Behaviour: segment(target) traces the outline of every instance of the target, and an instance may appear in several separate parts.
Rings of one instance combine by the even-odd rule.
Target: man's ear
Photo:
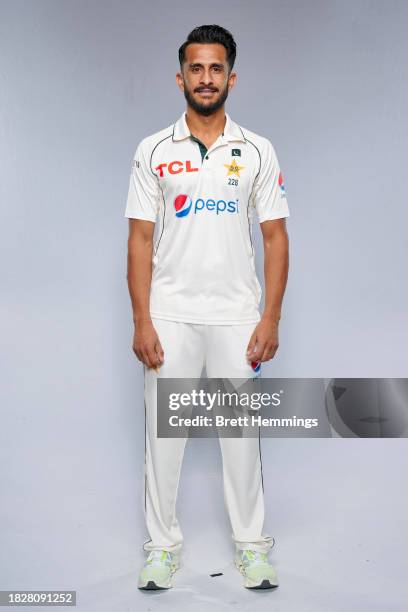
[[[231,72],[228,78],[228,87],[230,91],[234,86],[235,86],[237,78],[237,74],[235,72]]]
[[[178,72],[176,75],[176,82],[179,88],[183,93],[184,90],[184,80],[183,76],[181,72]]]

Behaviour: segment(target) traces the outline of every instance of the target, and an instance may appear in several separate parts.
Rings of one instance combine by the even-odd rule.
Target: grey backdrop
[[[407,225],[406,188],[408,4],[403,1],[280,1],[186,2],[1,0],[0,20],[1,285],[2,362],[0,455],[1,459],[1,589],[77,589],[80,608],[87,610],[181,609],[257,609],[267,603],[244,589],[231,564],[230,530],[224,508],[218,448],[214,439],[189,441],[180,488],[179,513],[186,540],[184,567],[172,592],[147,598],[135,589],[145,535],[142,511],[143,432],[142,369],[131,351],[132,325],[126,282],[126,223],[124,212],[132,156],[139,139],[172,123],[184,110],[184,99],[175,85],[178,47],[195,25],[216,22],[232,30],[238,44],[238,82],[226,109],[238,123],[272,139],[284,172],[289,204],[290,272],[281,325],[279,353],[264,369],[264,375],[286,377],[403,377],[407,375]],[[403,610],[406,600],[407,497],[404,482],[408,465],[406,440],[270,439],[263,442],[264,479],[268,504],[267,527],[277,543],[271,556],[281,581],[280,589],[266,597],[281,610]],[[261,240],[257,230],[258,268],[262,279]],[[208,578],[216,570],[225,572],[223,577]]]

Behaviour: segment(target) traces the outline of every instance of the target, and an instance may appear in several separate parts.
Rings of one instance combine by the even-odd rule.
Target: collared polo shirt
[[[150,313],[152,317],[182,322],[219,325],[252,323],[260,320],[259,305],[262,292],[255,268],[255,256],[252,238],[252,224],[255,213],[260,223],[290,216],[282,175],[274,148],[269,140],[242,127],[233,121],[227,113],[224,131],[206,152],[188,129],[185,112],[174,124],[144,139],[139,143],[133,161],[126,206],[125,217],[146,220],[157,224],[153,251]]]

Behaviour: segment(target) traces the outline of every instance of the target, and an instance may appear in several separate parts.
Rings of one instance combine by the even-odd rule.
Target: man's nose
[[[201,82],[206,85],[210,85],[214,83],[213,82],[211,72],[209,68],[208,69],[204,69],[204,73],[203,71]]]

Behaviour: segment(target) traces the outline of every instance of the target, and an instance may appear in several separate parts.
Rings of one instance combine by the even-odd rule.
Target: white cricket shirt
[[[239,126],[227,114],[224,131],[202,157],[203,146],[194,140],[186,122],[185,111],[175,124],[143,139],[137,148],[133,161],[125,217],[157,222],[152,264],[153,268],[150,301],[150,316],[162,319],[200,324],[240,324],[260,321],[259,305],[262,291],[256,275],[252,237],[252,223],[255,210],[260,223],[290,216],[282,176],[274,148],[269,140]]]

